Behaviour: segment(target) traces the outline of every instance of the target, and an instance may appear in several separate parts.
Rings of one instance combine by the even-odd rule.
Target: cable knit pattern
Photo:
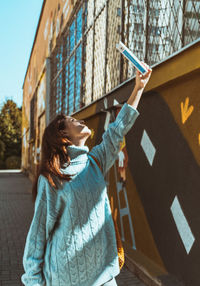
[[[33,217],[26,240],[23,259],[23,264],[25,272],[20,279],[24,285],[31,286],[100,286],[120,273],[114,226],[112,218],[105,180],[104,179],[106,173],[113,164],[117,157],[120,147],[120,143],[133,125],[139,113],[136,109],[125,102],[118,114],[116,120],[109,124],[107,131],[104,132],[101,143],[92,148],[90,152],[88,146],[78,146],[72,145],[67,147],[71,161],[70,166],[65,166],[61,171],[67,174],[77,173],[70,182],[65,182],[56,190],[50,186],[46,178],[40,174],[38,181],[38,192],[35,204],[34,213]],[[99,161],[102,168],[102,173],[91,155],[90,154],[94,155]]]

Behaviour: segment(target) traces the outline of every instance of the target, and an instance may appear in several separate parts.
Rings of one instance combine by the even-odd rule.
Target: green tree
[[[1,109],[0,112],[0,140],[4,143],[5,147],[4,154],[4,160],[13,155],[22,157],[21,156],[21,132],[22,116],[22,112],[21,108],[18,108],[16,104],[13,100],[8,99],[4,104]]]
[[[4,158],[5,149],[5,145],[3,141],[1,139],[0,142],[0,169],[4,169],[5,165]]]
[[[0,160],[3,160],[4,158],[5,149],[5,145],[3,141],[1,139],[0,141]]]

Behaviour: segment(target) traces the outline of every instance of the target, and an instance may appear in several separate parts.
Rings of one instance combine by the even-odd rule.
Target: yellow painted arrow
[[[189,101],[189,97],[187,97],[185,101],[185,103],[181,102],[181,109],[182,121],[183,125],[189,117],[193,111],[194,107],[191,105],[188,109]]]

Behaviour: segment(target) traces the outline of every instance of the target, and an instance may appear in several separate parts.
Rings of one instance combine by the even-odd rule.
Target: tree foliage
[[[0,160],[3,160],[4,158],[5,149],[5,145],[3,141],[1,139],[0,141]]]
[[[4,159],[4,161],[10,156],[21,156],[21,132],[22,116],[22,112],[21,108],[18,108],[16,104],[13,100],[7,100],[2,107],[0,111],[0,140],[1,144],[0,145],[0,149],[1,159]]]

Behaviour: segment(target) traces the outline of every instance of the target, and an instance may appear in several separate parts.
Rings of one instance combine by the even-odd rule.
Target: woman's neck
[[[83,139],[79,140],[81,139],[77,140],[74,140],[72,141],[74,145],[79,146],[84,146],[86,141],[86,140],[84,137]]]

